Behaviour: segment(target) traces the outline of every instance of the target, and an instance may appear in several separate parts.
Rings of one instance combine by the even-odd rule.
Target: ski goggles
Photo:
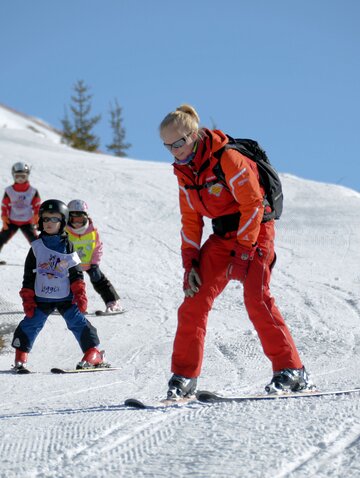
[[[53,223],[61,223],[62,221],[63,220],[57,217],[45,217],[41,219],[43,220],[42,221],[46,223],[50,222]]]
[[[170,151],[172,151],[172,149],[178,149],[182,147],[186,144],[187,140],[187,139],[192,133],[193,132],[189,132],[188,134],[176,141],[170,144],[163,143],[164,146]]]
[[[14,173],[14,178],[19,179],[26,179],[28,178],[28,174],[26,173]]]
[[[76,211],[74,212],[70,212],[69,215],[71,217],[81,217],[81,218],[88,215],[87,214],[86,212]]]

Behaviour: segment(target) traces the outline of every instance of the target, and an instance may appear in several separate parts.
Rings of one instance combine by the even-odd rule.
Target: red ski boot
[[[95,347],[88,349],[85,353],[81,361],[77,364],[76,369],[90,368],[105,367],[110,367],[110,364],[106,363],[104,355],[105,353],[104,351],[100,351]]]
[[[16,349],[15,356],[15,361],[14,370],[17,371],[26,369],[26,365],[28,356],[28,352],[24,352],[18,349]]]

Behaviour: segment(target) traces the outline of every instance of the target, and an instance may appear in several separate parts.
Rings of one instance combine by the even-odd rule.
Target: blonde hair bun
[[[167,115],[165,117],[161,123],[159,128],[161,133],[164,129],[170,126],[174,126],[178,128],[187,132],[194,131],[198,131],[200,119],[198,114],[192,106],[187,104],[183,104],[178,107],[175,111],[171,112]]]
[[[184,105],[180,105],[176,110],[177,111],[187,114],[193,117],[197,123],[198,125],[200,121],[199,115],[195,109],[195,108],[190,105],[186,104],[182,104]]]

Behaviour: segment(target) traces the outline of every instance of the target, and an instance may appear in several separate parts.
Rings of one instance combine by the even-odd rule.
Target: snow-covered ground
[[[138,411],[123,407],[124,399],[133,396],[149,400],[163,397],[166,393],[177,308],[182,300],[182,271],[179,250],[179,218],[176,181],[170,164],[146,162],[75,151],[59,143],[58,138],[36,133],[19,115],[17,128],[0,128],[0,189],[11,184],[11,164],[23,160],[32,164],[31,183],[38,188],[43,199],[58,198],[66,202],[77,197],[86,200],[104,243],[103,269],[118,290],[128,311],[122,316],[89,318],[97,328],[109,361],[121,370],[104,373],[60,376],[48,373],[52,366],[73,367],[83,354],[60,316],[51,316],[34,346],[28,364],[37,374],[18,377],[9,373],[14,353],[10,345],[11,333],[23,316],[18,292],[21,286],[24,260],[29,247],[20,232],[4,247],[1,256],[9,264],[0,268],[0,330],[5,341],[0,356],[0,478],[45,477],[192,477],[196,478],[259,477],[360,477],[360,395],[263,402],[252,402],[209,405],[196,403],[179,408]],[[344,187],[307,181],[285,174],[283,180],[286,201],[284,215],[277,224],[277,264],[273,275],[272,290],[292,332],[305,364],[319,388],[328,389],[359,386],[360,360],[360,194]],[[261,391],[271,376],[271,366],[263,354],[256,334],[244,311],[241,285],[232,282],[216,303],[210,316],[204,364],[198,387],[231,395]],[[89,311],[102,307],[101,300],[88,283]],[[1,123],[6,123],[8,110],[0,108]]]
[[[60,132],[42,120],[17,111],[5,105],[0,104],[0,128],[6,128],[12,130],[25,130],[30,131],[43,138],[47,138],[56,143],[60,143],[61,139]]]

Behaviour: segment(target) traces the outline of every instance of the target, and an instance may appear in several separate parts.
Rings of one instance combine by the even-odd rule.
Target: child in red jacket
[[[30,243],[37,238],[36,225],[38,221],[38,214],[41,201],[38,190],[30,185],[29,180],[30,168],[28,164],[21,162],[13,164],[12,173],[14,180],[14,184],[6,188],[2,202],[1,209],[1,217],[3,224],[2,230],[0,232],[0,250],[14,235],[19,228]]]

